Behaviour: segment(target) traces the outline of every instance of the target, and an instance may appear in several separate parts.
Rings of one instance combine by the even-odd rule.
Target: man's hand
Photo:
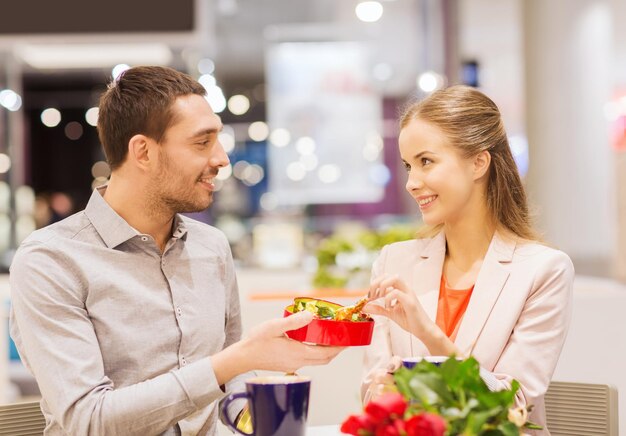
[[[285,332],[303,327],[310,323],[313,318],[313,313],[303,311],[287,317],[267,321],[254,328],[247,337],[212,357],[212,361],[215,373],[219,383],[223,384],[239,374],[253,370],[267,370],[291,373],[304,366],[319,365],[327,364],[345,348],[339,347],[308,345],[291,339],[286,336]]]
[[[254,358],[254,369],[293,372],[304,366],[327,364],[342,351],[344,347],[306,345],[302,343],[288,338],[285,332],[303,327],[310,323],[313,319],[313,313],[303,311],[285,318],[270,320],[260,325],[251,331],[248,337],[243,342],[249,351],[250,358]]]

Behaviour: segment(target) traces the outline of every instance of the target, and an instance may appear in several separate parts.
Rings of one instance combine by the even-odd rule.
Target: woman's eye
[[[421,162],[423,166],[425,166],[430,164],[433,162],[428,158],[421,158]]]
[[[410,172],[411,168],[411,167],[408,163],[404,162],[404,166],[406,171],[409,172]]]

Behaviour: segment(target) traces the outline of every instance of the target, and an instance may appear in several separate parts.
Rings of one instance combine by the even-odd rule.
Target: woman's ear
[[[149,154],[150,145],[149,143],[150,139],[144,135],[139,134],[132,136],[129,141],[128,146],[128,157],[131,162],[137,167],[141,168],[145,168],[149,165],[150,161],[150,152]]]
[[[490,166],[491,160],[491,156],[488,150],[484,150],[477,154],[474,158],[474,180],[478,180],[487,174]]]

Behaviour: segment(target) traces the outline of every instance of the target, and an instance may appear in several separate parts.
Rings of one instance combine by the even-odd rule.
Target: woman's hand
[[[422,341],[432,355],[442,355],[461,354],[454,344],[428,316],[414,292],[396,275],[383,275],[372,281],[368,295],[371,302],[364,307],[363,312],[375,315],[381,315],[390,319],[402,328]]]
[[[364,307],[363,311],[370,314],[385,316],[393,321],[405,330],[420,338],[425,330],[432,327],[432,322],[426,313],[415,295],[397,275],[382,275],[372,281],[369,291],[368,296],[371,302]],[[372,304],[374,300],[379,300],[379,304]]]
[[[398,356],[392,356],[386,368],[379,369],[373,374],[372,381],[363,398],[363,403],[366,404],[371,401],[373,401],[385,394],[391,392],[397,392],[397,388],[392,374],[402,366],[402,359]]]

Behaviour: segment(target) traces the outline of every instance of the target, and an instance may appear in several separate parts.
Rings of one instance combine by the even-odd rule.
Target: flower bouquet
[[[367,404],[362,415],[351,415],[342,423],[341,432],[357,436],[437,436],[452,435],[517,436],[523,434],[523,429],[542,429],[526,419],[530,408],[514,408],[514,399],[520,383],[513,381],[510,389],[491,392],[480,376],[480,369],[477,361],[471,357],[465,360],[451,358],[438,365],[422,360],[411,369],[401,367],[394,375],[397,392],[388,393]]]

